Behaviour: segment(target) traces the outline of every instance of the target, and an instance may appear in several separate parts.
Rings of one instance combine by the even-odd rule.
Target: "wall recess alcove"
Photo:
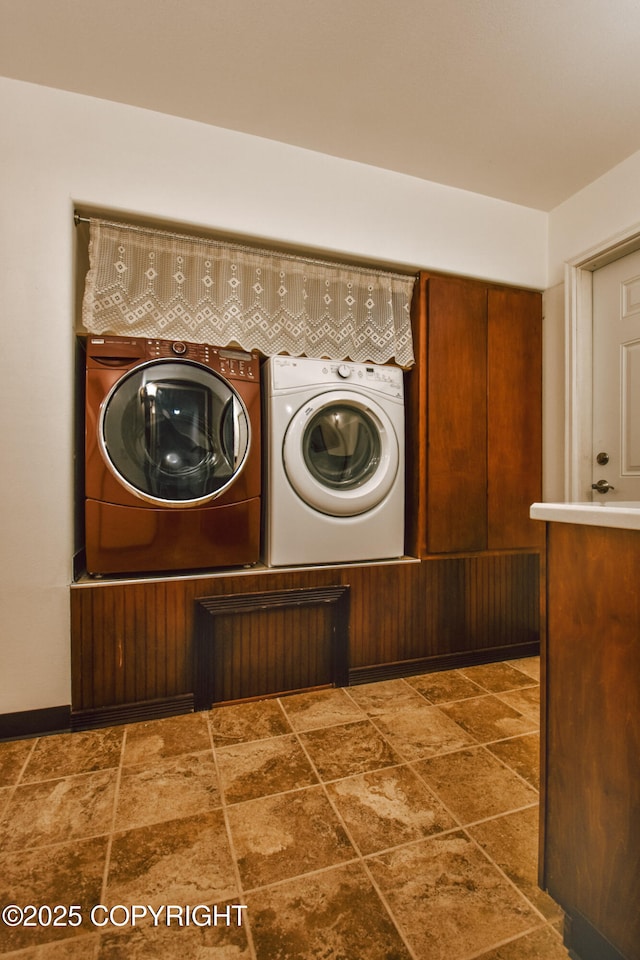
[[[194,601],[194,710],[209,709],[212,705],[326,686],[343,686],[348,684],[350,587],[334,586],[199,598]]]

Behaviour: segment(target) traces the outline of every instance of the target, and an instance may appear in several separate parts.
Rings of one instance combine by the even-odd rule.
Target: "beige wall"
[[[568,388],[565,362],[570,353],[568,345],[567,296],[565,285],[566,264],[584,260],[604,247],[612,247],[634,236],[640,236],[640,151],[568,199],[549,214],[548,270],[549,288],[545,294],[544,411],[544,500],[564,500],[568,484],[566,470],[568,433],[565,423],[565,394]],[[583,403],[590,403],[591,370],[579,367],[575,374],[582,386]],[[581,460],[591,463],[591,450],[580,451]]]
[[[555,208],[549,215],[548,280],[550,286],[564,281],[564,265],[608,241],[613,244],[625,237],[640,233],[640,155],[639,151]]]

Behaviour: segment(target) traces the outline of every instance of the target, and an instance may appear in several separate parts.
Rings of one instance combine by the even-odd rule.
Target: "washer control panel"
[[[87,342],[87,356],[89,361],[99,366],[119,367],[124,368],[147,360],[162,359],[172,359],[191,360],[209,367],[225,377],[259,382],[259,371],[260,365],[258,355],[230,348],[215,347],[210,345],[179,340],[150,339],[103,336],[104,337],[88,337]]]

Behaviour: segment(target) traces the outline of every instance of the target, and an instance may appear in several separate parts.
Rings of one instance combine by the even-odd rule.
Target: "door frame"
[[[592,410],[593,388],[592,366],[593,346],[593,309],[592,284],[594,271],[640,249],[640,224],[633,229],[596,245],[565,263],[565,430],[564,497],[569,503],[591,500],[592,466]]]

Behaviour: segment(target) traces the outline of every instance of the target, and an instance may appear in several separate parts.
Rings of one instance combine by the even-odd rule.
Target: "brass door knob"
[[[614,490],[614,488],[606,479],[602,479],[592,484],[592,489],[593,489],[602,494],[604,494],[611,490]]]

